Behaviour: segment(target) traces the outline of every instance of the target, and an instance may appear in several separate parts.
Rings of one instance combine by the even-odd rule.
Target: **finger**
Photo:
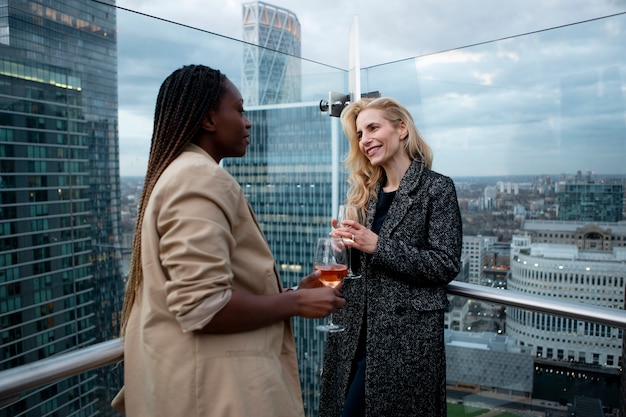
[[[300,281],[299,288],[309,288],[314,286],[319,280],[321,273],[320,271],[314,271],[314,272],[305,277]]]

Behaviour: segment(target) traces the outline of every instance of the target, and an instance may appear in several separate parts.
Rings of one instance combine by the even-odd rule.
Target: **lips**
[[[381,146],[373,146],[375,147],[371,147],[366,150],[366,154],[369,156],[376,152]]]

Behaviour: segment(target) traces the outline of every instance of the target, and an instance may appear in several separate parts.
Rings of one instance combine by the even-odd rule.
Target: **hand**
[[[291,293],[295,296],[297,316],[308,318],[322,318],[334,313],[346,304],[346,300],[342,297],[337,289],[321,285],[321,287],[300,289]]]
[[[321,273],[320,271],[316,271],[303,278],[301,281],[298,286],[298,289],[306,289],[322,287],[324,286],[319,280]]]
[[[332,224],[334,228],[329,234],[332,237],[342,238],[348,247],[357,249],[365,253],[371,254],[375,251],[378,240],[378,235],[365,227],[356,221],[352,220],[345,220],[342,224],[346,226],[346,228],[338,224],[336,219],[332,219]]]

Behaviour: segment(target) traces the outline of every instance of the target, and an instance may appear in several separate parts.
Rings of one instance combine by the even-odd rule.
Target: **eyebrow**
[[[374,121],[369,123],[365,126],[365,128],[366,130],[371,128],[374,125],[380,124],[378,122]]]

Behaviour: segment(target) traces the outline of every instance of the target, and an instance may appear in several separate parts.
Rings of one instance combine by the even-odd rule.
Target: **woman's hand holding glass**
[[[294,315],[307,318],[323,318],[328,316],[346,304],[346,300],[339,295],[338,288],[327,287],[320,281],[321,271],[315,271],[302,279],[297,287],[286,289],[291,292],[296,299],[294,303],[297,310]],[[297,289],[299,291],[290,291]]]
[[[366,253],[372,254],[375,251],[379,236],[364,226],[364,221],[357,206],[343,205],[339,208],[338,219],[332,219],[331,224],[333,229],[330,233],[330,237],[336,237],[344,239],[348,248],[354,248]],[[342,207],[349,207],[348,209]]]
[[[349,262],[347,254],[347,249],[343,240],[338,238],[331,238],[326,237],[318,239],[315,249],[313,263],[314,269],[320,272],[319,281],[326,286],[335,289],[339,288],[342,281],[348,273],[348,266]],[[332,322],[332,313],[329,317],[329,322],[325,324],[317,326],[318,331],[335,332],[343,331],[345,328]]]
[[[359,207],[355,205],[350,205],[344,204],[339,206],[338,213],[336,221],[331,221],[332,227],[346,227],[351,228],[352,226],[348,225],[347,221],[354,221],[360,224],[363,224],[361,212]],[[351,234],[349,238],[342,237],[346,244],[348,253],[348,265],[349,267],[346,279],[353,279],[360,278],[360,275],[354,274],[352,267],[352,254],[351,248],[354,244],[355,235]]]

